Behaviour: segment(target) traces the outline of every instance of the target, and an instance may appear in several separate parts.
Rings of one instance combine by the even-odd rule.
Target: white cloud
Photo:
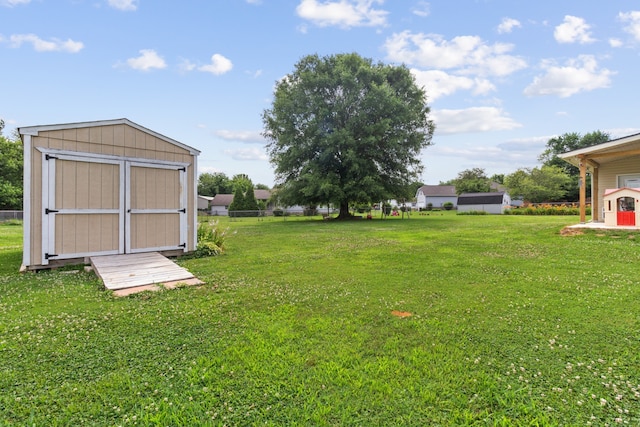
[[[248,143],[264,143],[264,139],[259,131],[239,131],[223,130],[219,130],[215,131],[215,135],[225,140],[232,141],[238,141]]]
[[[477,36],[459,36],[449,40],[445,40],[439,35],[427,35],[420,33],[414,34],[408,31],[393,35],[387,39],[383,47],[387,52],[387,58],[393,61],[429,68],[442,69],[456,69],[458,74],[475,74],[483,76],[506,76],[527,66],[526,61],[519,57],[508,54],[513,48],[512,44],[498,43],[490,45]]]
[[[629,23],[624,28],[625,31],[633,36],[636,41],[640,41],[640,11],[632,11],[625,13],[619,13],[618,18],[622,23]]]
[[[256,78],[260,77],[263,73],[263,69],[259,69],[255,71],[246,70],[245,73],[255,79]]]
[[[149,49],[144,49],[139,51],[140,52],[140,56],[133,58],[127,59],[126,63],[129,67],[137,70],[148,71],[152,69],[163,69],[167,67],[166,63],[163,58],[156,53],[155,50]]]
[[[224,74],[230,71],[234,67],[231,61],[222,55],[218,54],[214,54],[211,58],[211,63],[203,66],[198,67],[199,71],[207,72],[211,73],[215,75],[219,75]]]
[[[19,34],[15,35],[10,35],[9,40],[10,46],[16,48],[20,47],[23,43],[30,43],[37,52],[49,52],[58,51],[72,53],[76,53],[83,49],[84,46],[82,42],[77,42],[70,39],[63,41],[55,38],[48,41],[39,38],[36,34]]]
[[[563,98],[571,96],[580,92],[609,87],[611,83],[611,77],[616,73],[607,69],[599,69],[596,59],[591,55],[582,55],[577,58],[569,60],[564,66],[560,66],[551,61],[543,61],[542,68],[546,70],[545,74],[540,76],[535,77],[534,81],[524,90],[524,94],[528,96],[555,95]]]
[[[429,16],[430,12],[430,5],[428,2],[424,1],[420,1],[411,9],[412,13],[416,15],[421,17],[425,17]]]
[[[543,151],[546,143],[551,137],[533,137],[531,138],[514,139],[495,145],[489,145],[481,143],[470,142],[462,146],[449,145],[445,144],[436,144],[428,150],[427,169],[429,169],[429,158],[436,157],[452,157],[463,161],[461,167],[476,167],[481,164],[483,168],[489,167],[497,168],[503,171],[503,173],[512,173],[515,168],[522,167],[532,167],[538,164],[538,159],[539,153]],[[441,163],[449,163],[445,160],[440,160]]]
[[[512,119],[501,109],[493,107],[472,107],[472,108],[456,110],[450,109],[432,110],[432,118],[436,125],[436,134],[451,134],[494,131],[515,129],[522,126],[521,124]]]
[[[0,0],[0,5],[8,7],[13,7],[22,4],[27,4],[31,2],[31,0]]]
[[[474,79],[468,77],[452,75],[440,70],[430,70],[424,71],[416,69],[410,69],[415,78],[418,86],[424,86],[429,100],[432,101],[443,96],[450,95],[460,90],[472,90],[474,94],[484,95],[496,89],[492,83],[485,79],[478,78]]]
[[[181,71],[184,72],[189,72],[194,70],[197,68],[196,64],[195,64],[191,62],[187,59],[182,59],[178,66]]]
[[[137,8],[137,0],[108,0],[108,3],[110,7],[120,10],[127,11],[135,11]]]
[[[623,46],[623,42],[621,40],[614,38],[610,38],[609,41],[609,45],[614,48],[617,48]]]
[[[224,150],[224,154],[229,155],[232,159],[241,161],[254,160],[266,161],[268,158],[267,154],[265,153],[263,149],[255,147],[255,148],[229,149]]]
[[[567,15],[564,17],[564,23],[559,25],[555,28],[554,35],[555,39],[560,43],[576,43],[584,44],[596,41],[591,36],[590,27],[583,18]]]
[[[386,25],[386,19],[388,12],[380,9],[374,9],[373,5],[378,3],[382,4],[384,0],[342,0],[332,1],[302,0],[296,9],[297,14],[302,18],[310,21],[321,27],[332,26],[336,26],[347,29],[346,28],[362,26],[382,26]]]
[[[521,27],[521,23],[517,20],[512,18],[503,18],[502,21],[497,28],[498,33],[502,34],[503,33],[510,33],[512,32],[514,28],[519,28]]]

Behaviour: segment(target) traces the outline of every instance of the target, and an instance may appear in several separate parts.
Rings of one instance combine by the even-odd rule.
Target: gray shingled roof
[[[425,185],[419,188],[426,197],[436,197],[451,196],[455,197],[456,193],[455,186],[449,185]]]
[[[466,205],[489,204],[502,204],[505,192],[493,192],[491,193],[464,193],[458,196],[458,205]]]
[[[211,202],[211,206],[228,206],[232,203],[234,196],[233,194],[217,194]],[[263,200],[265,201],[269,199],[272,193],[268,190],[259,189],[254,191],[254,195],[257,200]]]

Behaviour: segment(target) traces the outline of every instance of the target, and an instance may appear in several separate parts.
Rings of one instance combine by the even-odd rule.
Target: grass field
[[[577,217],[460,216],[447,212],[402,219],[343,222],[297,219],[220,221],[228,230],[225,253],[219,257],[179,260],[207,285],[118,298],[103,290],[98,278],[77,268],[26,274],[17,273],[21,258],[21,226],[0,224],[0,425],[67,425],[392,426],[472,425],[477,426],[527,426],[640,425],[640,322],[638,270],[640,236],[630,232],[591,232],[563,237],[559,230],[578,221]]]

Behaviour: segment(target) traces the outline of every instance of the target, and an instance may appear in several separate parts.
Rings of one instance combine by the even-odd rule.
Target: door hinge
[[[186,208],[182,208],[184,209],[179,209],[178,212],[185,213],[186,213]]]
[[[45,154],[45,160],[58,159],[57,157],[47,154]]]
[[[179,168],[178,171],[181,171],[186,172],[186,167],[181,167],[183,168]]]
[[[47,259],[47,260],[54,257],[58,257],[60,255],[56,254],[53,254],[45,253],[45,259]]]
[[[186,243],[184,243],[179,245],[177,246],[179,247],[186,248]]]
[[[47,215],[51,213],[57,213],[60,211],[56,210],[55,210],[47,208],[45,210],[45,214],[47,214]]]

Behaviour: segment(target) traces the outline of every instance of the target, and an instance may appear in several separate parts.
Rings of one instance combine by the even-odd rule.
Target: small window
[[[618,188],[626,187],[629,188],[640,188],[640,175],[634,175],[636,174],[632,175],[622,175],[618,176]]]
[[[622,197],[617,199],[617,208],[618,212],[636,211],[635,210],[635,199],[632,197]]]

